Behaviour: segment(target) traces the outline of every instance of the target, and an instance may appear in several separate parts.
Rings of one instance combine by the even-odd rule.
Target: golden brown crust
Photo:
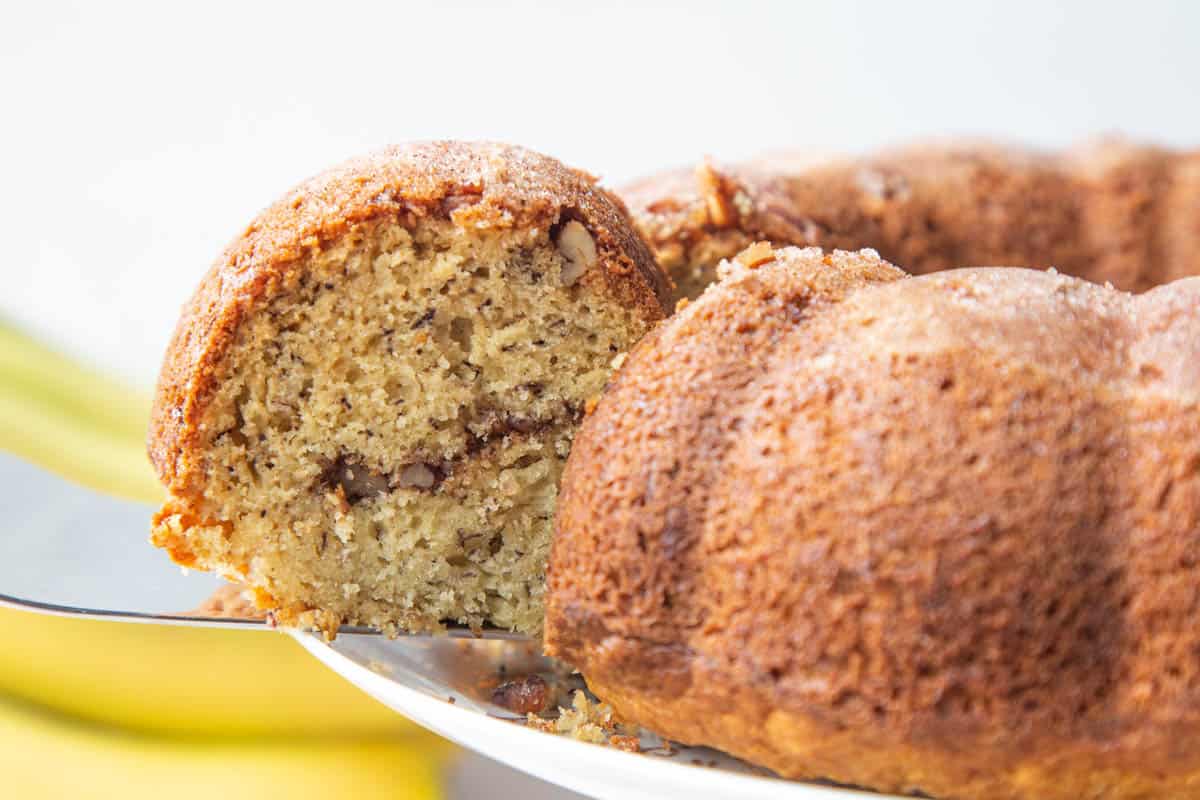
[[[826,160],[778,156],[731,167],[706,164],[646,178],[621,189],[639,229],[686,296],[695,296],[712,275],[713,266],[756,240],[768,240],[777,244],[848,249],[870,247],[911,273],[920,274],[965,264],[995,264],[1047,268],[1136,292],[1200,271],[1200,151],[1176,152],[1119,141],[1103,141],[1054,156],[978,143],[916,146],[861,159]]]
[[[567,218],[580,218],[594,235],[605,270],[599,274],[614,298],[632,308],[645,308],[647,318],[658,319],[669,301],[669,283],[642,242],[630,228],[623,207],[589,175],[522,148],[493,143],[427,142],[397,146],[348,162],[304,182],[259,215],[216,261],[183,311],[162,366],[148,436],[148,451],[161,480],[173,494],[188,495],[202,476],[197,451],[201,415],[219,377],[223,358],[244,318],[295,281],[295,266],[313,253],[357,228],[388,215],[415,224],[422,218],[448,218],[462,227],[508,228],[556,224]]]
[[[1200,638],[1195,570],[1200,531],[1200,281],[1190,278],[1136,297],[1060,275],[1011,268],[956,270],[908,279],[873,255],[784,249],[771,261],[756,250],[726,268],[726,279],[658,328],[634,350],[578,434],[564,476],[548,580],[547,651],[575,665],[618,714],[680,741],[715,746],[793,777],[821,777],[882,789],[967,799],[1200,797]]]

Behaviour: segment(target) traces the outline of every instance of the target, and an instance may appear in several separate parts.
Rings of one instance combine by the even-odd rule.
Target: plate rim
[[[330,669],[387,706],[433,732],[461,746],[550,783],[592,797],[629,799],[634,797],[659,798],[665,784],[673,792],[698,800],[705,798],[779,800],[883,800],[890,796],[863,790],[799,782],[774,777],[740,773],[604,747],[545,732],[464,708],[387,678],[358,663],[315,634],[299,631],[287,631],[303,648]],[[615,782],[599,793],[589,776],[597,773],[621,775],[619,785]],[[564,761],[584,769],[563,770],[554,766]],[[516,746],[497,746],[497,740],[521,743]],[[464,730],[477,735],[464,737]]]

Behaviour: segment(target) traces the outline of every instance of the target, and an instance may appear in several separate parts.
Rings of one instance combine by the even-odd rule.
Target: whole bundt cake
[[[153,540],[182,565],[217,571],[254,589],[259,603],[283,624],[318,626],[330,633],[343,623],[420,630],[451,620],[477,627],[486,623],[535,633],[541,628],[543,579],[559,475],[586,401],[601,391],[615,358],[663,317],[669,286],[620,204],[585,175],[544,156],[511,146],[441,142],[396,147],[336,168],[301,185],[263,213],[219,258],[184,311],[162,368],[149,439],[150,455],[170,495],[154,520]]]
[[[757,245],[722,267],[724,278],[636,346],[577,435],[564,475],[548,580],[546,646],[585,674],[591,688],[623,717],[679,741],[718,747],[791,777],[822,778],[889,791],[978,800],[1200,798],[1200,279],[1183,280],[1136,296],[1055,273],[1010,268],[953,270],[909,279],[870,251],[834,253]]]
[[[778,244],[848,249],[871,247],[910,273],[924,273],[969,264],[996,264],[1048,268],[1135,292],[1200,272],[1200,151],[1178,152],[1109,139],[1054,155],[977,143],[914,146],[860,159],[783,156],[727,167],[704,163],[695,170],[676,170],[638,181],[621,190],[639,229],[677,285],[677,297],[695,298],[714,278],[717,263],[760,239]]]

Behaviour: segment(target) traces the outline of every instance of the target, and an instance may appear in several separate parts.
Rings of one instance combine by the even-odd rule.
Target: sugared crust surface
[[[945,143],[915,146],[858,159],[779,155],[739,165],[703,164],[693,170],[675,170],[638,181],[621,189],[640,231],[685,296],[694,297],[711,279],[715,264],[760,239],[783,245],[849,249],[870,247],[910,273],[920,274],[967,264],[995,264],[1048,268],[1134,292],[1200,272],[1200,151],[1182,152],[1112,140],[1086,144],[1059,154],[1045,154],[982,143]]]
[[[198,447],[200,419],[242,319],[296,282],[295,267],[305,258],[358,227],[388,216],[416,223],[423,218],[451,218],[461,227],[508,228],[554,224],[564,217],[582,220],[594,236],[604,269],[588,279],[603,280],[613,297],[627,307],[644,309],[646,319],[658,319],[669,301],[670,285],[641,240],[632,233],[620,202],[595,186],[595,179],[555,160],[513,145],[443,141],[399,145],[346,163],[304,182],[263,212],[218,258],[184,309],[162,365],[148,436],[148,452],[161,480],[175,495],[193,493],[204,475]]]
[[[1195,573],[1200,540],[1200,278],[1132,296],[1053,273],[1008,268],[957,270],[909,279],[873,255],[787,249],[747,254],[723,281],[658,328],[634,350],[577,436],[563,481],[548,581],[546,649],[580,669],[594,690],[623,716],[680,741],[716,746],[792,777],[820,777],[891,791],[976,799],[1200,798],[1200,600]]]

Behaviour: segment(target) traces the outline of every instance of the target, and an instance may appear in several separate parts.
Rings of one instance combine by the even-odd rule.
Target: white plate
[[[332,645],[310,634],[292,633],[298,642],[327,666],[392,709],[448,739],[492,759],[578,793],[605,800],[648,800],[681,796],[693,800],[853,800],[880,800],[881,795],[831,786],[780,780],[720,753],[700,748],[677,748],[672,756],[630,753],[539,731],[500,717],[505,712],[470,695],[471,669],[460,673],[462,692],[449,687],[456,664],[514,652],[515,643],[424,638],[389,641],[382,637],[341,635]]]

